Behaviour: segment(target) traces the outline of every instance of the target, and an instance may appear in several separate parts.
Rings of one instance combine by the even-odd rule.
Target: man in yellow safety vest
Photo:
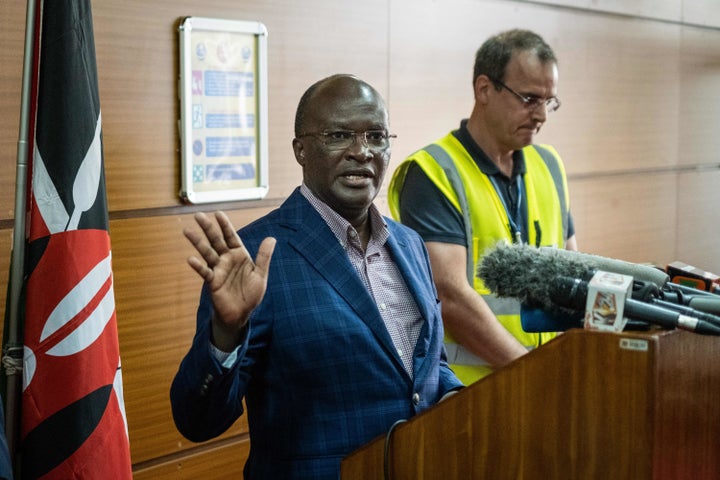
[[[554,51],[540,36],[527,30],[511,30],[491,37],[477,51],[474,68],[473,84],[475,103],[469,119],[463,120],[458,128],[434,143],[412,154],[394,172],[388,194],[390,211],[395,218],[419,232],[426,244],[442,306],[449,363],[460,379],[468,385],[552,338],[554,333],[526,333],[520,326],[520,303],[511,299],[495,297],[475,274],[476,266],[486,250],[502,240],[540,246],[556,246],[576,250],[577,246],[569,203],[566,175],[562,161],[553,146],[532,144],[534,137],[551,113],[561,106],[557,94],[558,70]]]

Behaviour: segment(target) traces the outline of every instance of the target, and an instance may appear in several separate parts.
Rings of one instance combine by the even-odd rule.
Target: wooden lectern
[[[574,329],[564,334],[394,429],[387,444],[389,480],[420,479],[435,480],[474,479],[641,480],[645,479],[720,480],[720,337],[704,336],[679,330],[663,331],[608,333]],[[381,437],[362,447],[344,459],[341,466],[341,479],[346,480],[384,479],[386,438]]]

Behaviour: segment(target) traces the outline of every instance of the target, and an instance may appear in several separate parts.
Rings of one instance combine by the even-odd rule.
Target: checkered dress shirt
[[[386,223],[375,206],[371,205],[369,211],[369,217],[371,225],[371,236],[365,251],[363,251],[359,236],[354,227],[326,204],[319,200],[304,183],[301,187],[301,192],[328,225],[346,252],[352,264],[375,302],[396,349],[408,374],[413,378],[413,352],[423,326],[423,322],[416,304],[386,245],[389,234]]]

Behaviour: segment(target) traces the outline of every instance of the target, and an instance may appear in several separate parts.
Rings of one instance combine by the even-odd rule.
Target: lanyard
[[[522,231],[519,226],[521,219],[522,198],[523,186],[523,179],[522,175],[518,175],[516,180],[517,194],[517,201],[514,215],[511,214],[502,194],[499,186],[494,175],[490,175],[489,177],[504,208],[509,220],[508,226],[513,243],[522,244]]]

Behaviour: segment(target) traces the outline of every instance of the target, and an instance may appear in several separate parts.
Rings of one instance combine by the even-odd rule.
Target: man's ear
[[[486,104],[488,100],[488,93],[491,88],[495,88],[492,82],[486,75],[480,75],[475,79],[474,86],[474,91],[475,101],[484,104]]]
[[[294,138],[292,142],[293,149],[296,160],[300,165],[305,166],[305,156],[304,145],[302,141],[296,138]]]

